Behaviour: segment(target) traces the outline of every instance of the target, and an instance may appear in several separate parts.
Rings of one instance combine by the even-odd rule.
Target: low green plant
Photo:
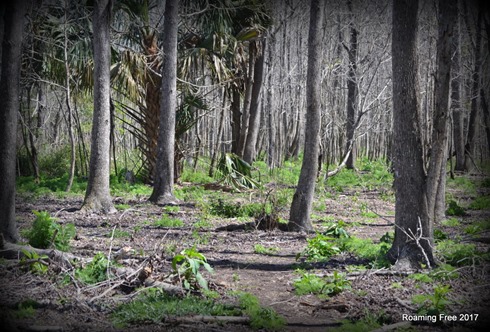
[[[415,273],[410,275],[409,274],[409,278],[417,281],[423,283],[432,283],[434,280],[429,274],[425,273]]]
[[[22,234],[27,238],[30,245],[37,248],[46,249],[52,246],[61,251],[68,251],[70,248],[69,242],[76,234],[75,226],[72,224],[60,225],[51,217],[47,211],[33,211],[36,217],[31,228]]]
[[[36,312],[35,306],[36,306],[40,305],[34,300],[30,300],[30,299],[21,302],[17,304],[17,308],[13,313],[15,318],[20,319],[24,319],[31,318],[35,316]]]
[[[463,229],[466,234],[472,235],[476,235],[482,232],[483,230],[483,228],[478,224],[472,224],[474,225],[469,225]]]
[[[383,325],[391,323],[389,316],[382,310],[379,312],[373,312],[366,309],[364,314],[362,318],[354,321],[345,319],[346,320],[342,320],[342,325],[328,330],[330,331],[341,332],[358,332],[371,331],[375,330],[379,328]]]
[[[94,257],[85,267],[79,268],[75,270],[75,277],[84,283],[89,284],[95,284],[107,280],[109,276],[108,273],[108,269],[110,262],[103,253],[97,253]]]
[[[307,261],[324,261],[328,260],[332,256],[338,254],[342,251],[337,242],[335,237],[330,236],[319,233],[318,232],[314,238],[307,239],[307,245],[305,249],[301,252],[296,255],[296,260],[302,257],[305,257]]]
[[[457,268],[452,266],[453,265],[443,263],[438,266],[438,267],[434,269],[429,272],[429,276],[433,279],[439,281],[448,281],[450,280],[459,278],[460,274],[457,272]]]
[[[269,255],[274,255],[278,253],[279,252],[279,248],[275,247],[264,247],[263,245],[259,244],[255,244],[254,247],[254,252],[258,254]]]
[[[391,265],[385,256],[393,242],[393,233],[389,232],[382,236],[379,243],[375,243],[370,239],[363,239],[355,237],[351,237],[346,239],[339,239],[343,251],[349,252],[357,256],[358,258],[367,260],[370,267],[375,268],[389,267]]]
[[[132,207],[128,204],[116,204],[115,207],[117,210],[127,210],[131,208]]]
[[[203,315],[210,316],[231,316],[240,315],[241,311],[238,308],[218,302],[213,299],[205,299],[195,296],[190,295],[183,297],[170,296],[160,289],[156,288],[147,288],[132,301],[118,306],[112,314],[112,321],[117,328],[124,328],[131,324],[160,323],[165,320],[165,317],[172,316]]]
[[[490,209],[490,195],[485,195],[487,196],[481,196],[477,197],[472,201],[468,207],[470,208],[468,209],[479,210],[486,210]]]
[[[163,209],[165,212],[170,213],[175,213],[179,211],[180,209],[180,207],[178,206],[164,206]]]
[[[482,259],[482,253],[478,251],[474,244],[458,243],[453,240],[444,240],[438,242],[436,248],[436,254],[438,254],[441,260],[446,263],[455,266],[469,265],[477,262]]]
[[[439,241],[443,240],[448,239],[448,237],[447,233],[446,233],[440,229],[439,228],[435,228],[434,231],[434,239],[436,242]]]
[[[278,314],[275,310],[269,307],[265,307],[261,306],[259,300],[253,295],[249,293],[245,292],[237,292],[240,307],[244,313],[250,318],[250,324],[252,328],[257,330],[262,329],[270,331],[275,331],[282,330],[286,322],[284,318]]]
[[[417,313],[423,315],[438,315],[446,312],[447,305],[451,304],[451,302],[447,296],[450,291],[450,285],[438,285],[434,287],[434,294],[417,294],[412,297],[412,302],[418,306]]]
[[[208,264],[205,256],[201,253],[199,253],[194,247],[182,250],[181,252],[173,257],[171,265],[175,276],[179,279],[186,290],[196,289],[201,288],[207,290],[208,288],[208,283],[200,271],[201,267],[211,273],[213,272],[213,268]]]
[[[458,219],[453,217],[442,221],[441,224],[444,226],[451,227],[455,227],[460,226],[460,223]]]
[[[465,211],[455,200],[451,200],[448,202],[448,206],[446,211],[446,215],[451,216],[464,216],[466,212]]]
[[[106,234],[107,237],[112,238],[110,237],[117,238],[124,238],[131,237],[131,233],[127,231],[124,231],[119,229],[115,229],[112,233],[112,231]]]
[[[351,285],[350,281],[346,279],[345,274],[334,271],[331,276],[320,277],[314,274],[309,273],[299,270],[298,273],[300,273],[301,277],[294,280],[293,284],[295,289],[295,293],[298,295],[314,294],[319,295],[322,297],[326,297],[335,295],[341,293],[342,291],[351,289]]]
[[[163,214],[161,218],[154,221],[153,224],[158,227],[170,227],[168,228],[175,227],[180,227],[184,226],[184,222],[181,220],[177,218],[173,218],[171,217],[167,214]]]
[[[43,261],[48,259],[48,256],[44,255],[41,256],[34,251],[30,251],[25,249],[22,249],[23,256],[20,261],[21,264],[28,267],[29,270],[35,274],[46,274],[48,271],[48,267],[47,262]]]
[[[347,227],[347,224],[342,220],[337,221],[339,222],[324,223],[323,225],[325,228],[323,232],[321,232],[325,235],[332,236],[336,238],[348,238],[350,237],[348,233],[345,228]]]

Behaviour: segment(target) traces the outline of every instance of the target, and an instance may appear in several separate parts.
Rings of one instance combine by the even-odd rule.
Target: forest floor
[[[21,230],[31,227],[34,217],[32,210],[47,211],[61,224],[73,223],[78,234],[71,242],[71,254],[80,257],[91,258],[98,253],[115,256],[122,250],[128,254],[118,263],[136,269],[152,258],[152,277],[156,279],[170,273],[172,257],[183,249],[195,246],[214,269],[214,273],[204,273],[210,288],[219,294],[217,301],[232,301],[229,291],[244,291],[255,295],[263,306],[272,308],[287,321],[283,331],[326,331],[344,325],[344,330],[350,330],[346,322],[373,320],[385,325],[404,322],[400,330],[432,331],[437,330],[472,331],[490,325],[490,285],[488,277],[490,269],[488,260],[479,260],[457,267],[459,277],[442,281],[425,281],[379,268],[369,268],[355,272],[353,267],[365,266],[366,262],[351,253],[340,253],[323,262],[309,263],[296,256],[306,248],[310,234],[239,227],[233,230],[230,225],[244,225],[254,219],[239,218],[209,217],[203,221],[203,205],[188,201],[177,207],[165,209],[148,203],[146,197],[114,197],[118,212],[111,215],[84,214],[78,210],[84,197],[72,196],[57,198],[53,195],[34,197],[22,194],[17,200],[17,219]],[[0,264],[0,308],[10,320],[11,330],[96,331],[247,331],[252,329],[246,324],[230,324],[190,322],[142,322],[117,329],[113,324],[112,313],[118,305],[135,298],[136,289],[127,289],[117,284],[118,279],[94,285],[85,285],[79,282],[67,282],[60,271],[50,267],[48,274],[38,275],[26,270],[22,264]],[[382,190],[346,190],[321,198],[321,202],[316,202],[313,220],[315,228],[321,232],[326,222],[342,220],[351,236],[371,239],[376,243],[385,233],[393,231],[394,211],[394,198]],[[314,295],[295,295],[294,280],[300,277],[299,268],[318,275],[326,275],[337,271],[345,273],[352,287],[328,298]],[[450,291],[440,304],[445,312],[456,315],[456,322],[407,322],[416,315],[417,306],[412,300],[416,294],[435,294],[435,287],[442,284],[450,286]],[[460,238],[462,242],[474,244],[480,252],[489,252],[488,231],[481,233],[476,241],[462,230],[469,225],[490,220],[490,211],[468,209],[464,216],[458,217],[457,226],[443,225],[437,226],[450,238]],[[237,205],[263,201],[263,195],[253,190],[238,195],[215,189],[204,192],[204,201],[207,196],[217,197]],[[181,220],[183,225],[176,227],[161,227],[154,223],[164,212],[172,218]],[[27,301],[33,304],[33,312],[21,315],[20,305]],[[464,194],[453,190],[452,195],[464,202]],[[258,252],[257,245],[272,249],[265,254]],[[278,211],[287,220],[287,211]],[[184,183],[179,188],[197,186]],[[458,316],[467,313],[474,316]]]

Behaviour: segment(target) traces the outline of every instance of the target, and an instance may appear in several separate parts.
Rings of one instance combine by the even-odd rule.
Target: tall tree
[[[308,61],[306,89],[306,101],[307,99],[304,155],[299,180],[293,199],[291,206],[288,227],[291,230],[299,230],[312,231],[313,229],[310,219],[311,208],[312,206],[318,167],[318,159],[320,147],[321,109],[321,49],[323,17],[322,0],[311,0],[308,42]]]
[[[393,88],[393,124],[394,128],[393,143],[393,152],[394,184],[396,200],[395,205],[395,238],[393,244],[388,253],[388,257],[393,263],[397,262],[400,267],[420,267],[420,263],[434,266],[434,261],[431,244],[433,235],[430,230],[427,207],[423,151],[418,120],[418,105],[416,89],[417,55],[418,0],[398,0],[393,2],[392,27],[392,66]]]
[[[0,27],[3,27],[1,42],[0,96],[0,148],[0,233],[8,242],[15,242],[18,238],[18,234],[15,219],[15,175],[16,157],[17,115],[19,111],[19,100],[22,38],[24,27],[24,18],[29,4],[29,0],[21,0],[0,4]]]
[[[84,202],[82,209],[87,211],[107,213],[111,213],[115,211],[110,194],[109,182],[110,172],[110,59],[110,25],[112,5],[112,0],[96,0],[93,12],[93,28],[94,68],[94,104],[91,151],[88,184]]]
[[[159,131],[157,149],[157,161],[154,178],[155,180],[152,194],[149,199],[152,202],[160,204],[169,204],[177,202],[173,194],[174,174],[174,154],[175,132],[177,97],[177,48],[179,0],[167,0],[165,6],[165,16],[163,30],[163,42],[162,50],[164,55],[162,69],[162,81],[160,107]]]
[[[452,55],[451,72],[452,76],[451,87],[451,104],[453,123],[453,142],[455,157],[455,171],[464,171],[465,167],[465,156],[464,147],[465,143],[464,134],[464,119],[463,117],[464,113],[462,108],[461,97],[462,72],[461,69],[461,48],[460,43],[461,39],[460,20],[459,15],[456,20],[454,35],[452,39]]]
[[[354,23],[354,17],[352,5],[352,1],[348,0],[347,4],[350,15],[350,20],[349,24],[350,36],[349,47],[344,45],[348,55],[348,67],[347,90],[347,118],[346,133],[347,137],[346,148],[346,153],[349,153],[346,163],[346,168],[354,170],[355,166],[356,150],[354,144],[354,140],[356,120],[356,111],[358,98],[357,75],[357,66],[358,32]]]
[[[452,46],[454,35],[454,22],[457,18],[457,0],[439,0],[439,10],[437,51],[436,62],[436,68],[434,92],[435,96],[435,104],[433,116],[433,124],[431,142],[430,158],[427,177],[427,196],[429,219],[430,233],[432,233],[432,225],[436,222],[443,220],[445,212],[445,191],[446,175],[447,153],[449,108],[449,91],[451,80],[451,68]]]

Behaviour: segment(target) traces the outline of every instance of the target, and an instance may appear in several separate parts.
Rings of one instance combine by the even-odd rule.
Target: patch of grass
[[[333,296],[342,292],[342,291],[351,289],[351,285],[350,281],[346,279],[345,274],[334,271],[332,276],[320,277],[314,274],[309,273],[302,271],[298,271],[301,275],[301,277],[294,280],[293,284],[295,289],[295,293],[298,295],[315,294],[325,298],[326,297]]]
[[[170,213],[174,213],[179,212],[180,208],[179,206],[164,206],[163,209],[165,212]]]
[[[223,304],[211,299],[204,299],[191,295],[181,298],[168,295],[163,291],[157,288],[147,288],[140,295],[131,302],[118,306],[112,314],[112,321],[117,328],[123,328],[131,324],[161,323],[165,317],[172,316],[205,315],[218,316],[231,316],[240,315],[240,310],[229,305]]]
[[[115,207],[117,210],[127,210],[131,208],[132,207],[128,204],[116,204]]]
[[[485,195],[487,196],[481,196],[477,197],[472,201],[468,207],[470,208],[468,209],[479,210],[486,210],[490,209],[490,195]]]
[[[274,255],[278,253],[279,252],[279,248],[275,247],[264,247],[263,245],[259,244],[255,244],[254,247],[254,252],[258,254],[269,255]]]
[[[458,219],[453,217],[454,218],[450,218],[443,221],[440,223],[444,226],[451,227],[455,227],[460,226],[460,223]]]
[[[277,331],[282,330],[286,322],[284,318],[278,314],[275,310],[269,307],[264,307],[260,305],[259,299],[250,293],[242,292],[237,293],[240,306],[244,314],[250,317],[250,324],[252,328],[257,330],[262,329],[273,331]]]
[[[466,195],[475,195],[476,193],[476,186],[474,182],[468,178],[463,176],[459,176],[461,177],[455,177],[454,179],[448,178],[447,181],[447,187],[451,189],[461,190]]]
[[[202,184],[211,183],[215,180],[206,173],[203,169],[197,169],[195,172],[193,168],[188,167],[184,167],[184,169],[180,177],[180,180],[184,182],[190,182],[196,184]]]
[[[439,228],[435,228],[434,231],[434,239],[436,242],[439,241],[447,239],[448,237],[447,233],[446,233],[440,229]]]
[[[366,310],[363,318],[355,321],[347,320],[343,320],[341,326],[330,329],[328,331],[343,332],[357,332],[372,331],[377,329],[383,325],[391,323],[390,318],[382,311],[376,313]]]
[[[226,218],[254,217],[256,217],[263,213],[271,213],[272,209],[270,203],[263,204],[261,203],[252,203],[246,204],[234,203],[228,202],[220,198],[215,201],[211,201],[209,205],[209,212],[210,214]]]
[[[450,265],[457,266],[470,265],[478,261],[483,258],[482,253],[478,251],[475,245],[473,244],[458,243],[452,240],[444,240],[437,243],[436,249],[436,253],[440,256],[441,260]]]
[[[370,239],[363,239],[355,237],[351,237],[347,239],[342,239],[342,244],[343,250],[351,253],[357,256],[358,258],[368,260],[372,266],[376,268],[387,267],[391,265],[386,258],[386,254],[390,247],[393,241],[393,233],[387,233],[381,238],[379,243],[375,243]]]
[[[177,218],[173,218],[166,214],[163,214],[161,218],[159,219],[154,220],[153,224],[158,227],[168,227],[166,228],[180,227],[184,226],[184,222],[181,220]]]
[[[106,236],[110,238],[112,237],[115,238],[124,238],[131,237],[131,233],[127,231],[124,231],[120,229],[115,229],[112,233],[112,231],[107,234]]]
[[[432,270],[429,272],[429,276],[433,279],[439,281],[448,281],[450,280],[459,278],[460,274],[457,272],[457,268],[456,268],[449,264],[440,264],[437,268]]]
[[[53,194],[63,198],[70,194],[73,195],[80,195],[85,193],[87,184],[87,179],[80,177],[75,177],[69,194],[65,192],[68,182],[68,174],[63,174],[51,177],[47,176],[41,176],[38,183],[35,182],[34,177],[30,176],[26,177],[20,177],[16,179],[16,188],[18,193],[23,194],[31,194],[37,197]]]

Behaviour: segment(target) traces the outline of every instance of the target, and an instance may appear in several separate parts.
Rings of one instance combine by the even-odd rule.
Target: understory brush
[[[300,270],[295,271],[300,274],[300,278],[295,279],[293,283],[295,289],[295,293],[298,295],[314,294],[318,295],[322,298],[326,298],[341,293],[342,291],[351,289],[351,282],[346,278],[345,274],[334,271],[332,275],[324,276],[320,276]]]
[[[61,251],[70,251],[70,240],[74,238],[76,233],[75,225],[69,223],[64,225],[57,223],[55,219],[51,217],[47,211],[33,211],[36,217],[31,228],[22,232],[22,235],[27,239],[30,245],[36,248],[45,249],[53,247]]]

